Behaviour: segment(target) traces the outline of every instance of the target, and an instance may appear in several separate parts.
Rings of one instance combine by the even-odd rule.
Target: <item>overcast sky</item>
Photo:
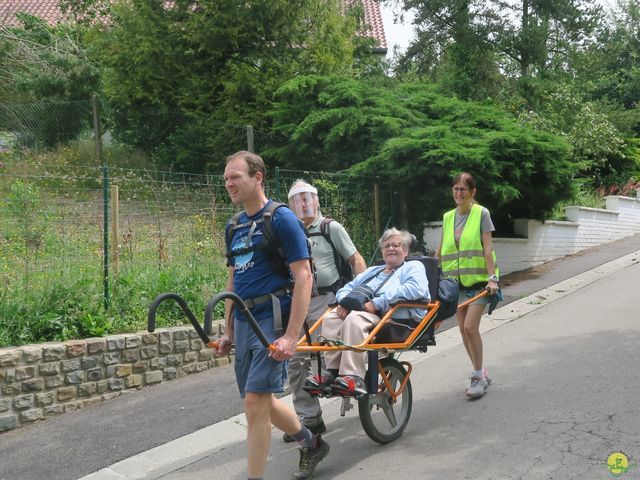
[[[388,51],[387,57],[391,58],[393,54],[394,45],[398,45],[404,52],[413,38],[413,27],[411,24],[412,15],[405,13],[405,24],[394,24],[394,11],[388,6],[381,3],[381,12],[387,41]]]

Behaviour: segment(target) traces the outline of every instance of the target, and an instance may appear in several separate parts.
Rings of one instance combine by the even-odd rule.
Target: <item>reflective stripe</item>
[[[475,257],[480,257],[484,258],[484,250],[465,250],[465,251],[453,254],[441,255],[441,261],[459,260],[457,258],[464,257],[468,258]]]
[[[487,271],[486,267],[480,267],[478,268],[463,268],[459,269],[459,271],[461,275],[465,275],[478,274],[483,275],[484,279],[486,280],[487,275]]]
[[[443,270],[443,275],[450,276],[450,272],[455,272],[456,276],[463,275],[469,275],[476,274],[483,275],[483,277],[486,281],[487,274],[486,276],[487,271],[485,267],[480,267],[478,268],[461,268],[450,270]]]

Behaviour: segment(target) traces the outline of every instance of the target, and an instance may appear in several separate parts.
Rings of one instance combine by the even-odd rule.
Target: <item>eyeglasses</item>
[[[465,187],[453,187],[453,191],[455,192],[459,192],[464,193],[462,192],[466,192],[469,190]]]
[[[389,244],[385,244],[381,246],[382,250],[388,250],[392,248],[395,249],[399,249],[403,247],[403,244],[401,243],[391,243]]]

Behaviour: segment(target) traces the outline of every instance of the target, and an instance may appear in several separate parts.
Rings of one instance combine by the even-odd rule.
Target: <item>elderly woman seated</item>
[[[336,295],[338,306],[325,315],[322,325],[322,336],[329,339],[339,337],[346,345],[358,345],[364,341],[373,327],[379,323],[384,313],[390,309],[392,304],[402,301],[430,301],[429,288],[424,266],[419,262],[405,262],[412,239],[408,232],[392,228],[385,231],[379,242],[385,265],[370,267],[338,291]],[[327,373],[310,377],[306,380],[305,389],[310,392],[330,391],[345,396],[358,396],[366,394],[366,386],[363,379],[366,371],[366,352],[344,351],[324,352]],[[424,316],[425,310],[417,308],[398,309],[393,318],[410,318],[419,320]],[[372,299],[359,305],[353,301],[359,292],[367,294]]]

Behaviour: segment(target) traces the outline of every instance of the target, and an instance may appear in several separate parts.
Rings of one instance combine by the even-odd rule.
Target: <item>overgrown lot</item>
[[[148,304],[159,293],[173,291],[183,295],[193,310],[201,316],[207,299],[215,292],[223,288],[226,279],[221,230],[227,215],[217,215],[230,209],[227,204],[217,205],[210,187],[191,179],[180,184],[174,177],[159,180],[149,172],[114,170],[112,182],[120,187],[120,209],[117,257],[109,248],[108,297],[105,297],[103,243],[104,223],[100,168],[14,164],[5,163],[0,181],[1,200],[0,221],[0,346],[4,346],[144,330]],[[163,326],[182,323],[183,319],[175,309],[168,308],[159,317]]]
[[[61,149],[34,159],[5,157],[0,166],[0,347],[145,330],[148,306],[153,298],[162,292],[176,292],[184,297],[201,321],[207,300],[225,287],[224,226],[233,210],[219,175],[188,175],[142,169],[115,167],[109,169],[109,185],[118,187],[117,251],[113,249],[115,197],[110,187],[109,213],[106,227],[109,235],[108,282],[105,289],[104,261],[103,168],[95,166],[79,166],[69,161],[78,145]],[[283,196],[294,178],[304,176],[320,187],[325,212],[345,223],[363,254],[370,256],[376,243],[368,179],[332,181],[329,174],[289,171],[280,175],[278,188],[271,186],[271,192]],[[170,302],[162,305],[157,326],[181,325],[186,321],[179,309]],[[222,317],[222,304],[216,314]]]

